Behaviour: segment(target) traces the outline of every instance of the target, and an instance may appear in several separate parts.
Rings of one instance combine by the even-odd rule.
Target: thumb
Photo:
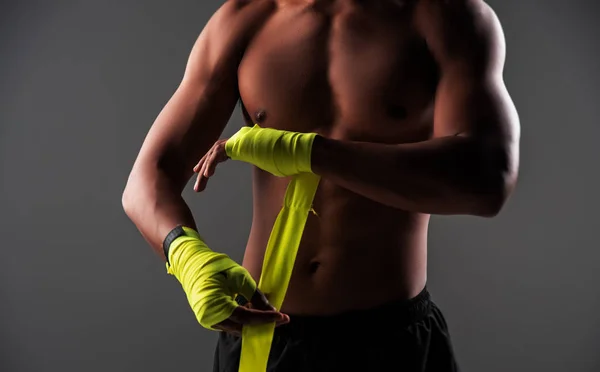
[[[287,316],[283,314],[276,311],[266,311],[254,309],[238,306],[234,312],[230,317],[230,319],[238,323],[246,325],[251,325],[271,323],[280,323],[285,322],[289,320]]]
[[[275,307],[270,304],[267,298],[262,291],[261,291],[257,288],[253,296],[252,297],[251,301],[253,308],[255,308],[261,310],[269,310],[276,311]]]

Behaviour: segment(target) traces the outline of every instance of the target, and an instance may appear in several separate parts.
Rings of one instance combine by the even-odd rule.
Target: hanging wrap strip
[[[310,173],[300,173],[292,178],[287,188],[282,208],[275,222],[268,242],[258,287],[268,298],[270,303],[279,310],[283,303],[294,265],[297,253],[308,216],[311,211],[314,198],[320,180],[320,176]],[[244,326],[242,332],[242,345],[239,372],[264,372],[267,368],[267,364],[274,333],[275,323]]]

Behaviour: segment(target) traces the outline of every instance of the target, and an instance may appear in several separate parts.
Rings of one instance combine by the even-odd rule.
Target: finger
[[[203,175],[208,178],[214,175],[215,170],[218,163],[220,162],[216,159],[218,159],[218,154],[219,150],[220,149],[216,148],[212,152],[210,157],[208,158],[207,165],[204,171]]]
[[[219,331],[225,332],[225,333],[233,335],[240,337],[242,336],[242,332],[234,329],[230,329],[228,328],[215,326],[214,328]]]
[[[200,192],[205,190],[207,185],[208,179],[201,174],[199,174],[198,177],[198,183],[196,187],[196,192]]]
[[[213,328],[232,334],[241,335],[243,327],[243,324],[237,323],[229,319],[217,325]],[[288,315],[284,319],[275,322],[277,327],[287,324],[291,321]],[[247,309],[250,303],[244,305]]]
[[[202,173],[199,172],[199,171],[205,162],[206,158],[206,153],[194,168],[193,171],[197,173],[198,173],[196,179],[195,183],[193,187],[194,191],[198,192],[199,190],[199,186],[202,180]]]
[[[198,174],[196,177],[196,181],[194,184],[194,191],[199,192],[200,190],[200,186],[202,183],[202,173],[198,172]],[[202,164],[204,164],[203,162]]]
[[[194,186],[194,191],[199,192],[203,191],[206,187],[207,179],[200,173],[199,173],[196,179],[196,182]]]
[[[195,190],[199,192],[202,191],[206,188],[207,182],[208,181],[206,175],[205,177],[205,172],[208,162],[213,151],[213,149],[211,149],[209,153],[207,153],[206,157],[198,172],[198,183],[197,190]]]
[[[255,308],[261,310],[270,310],[275,311],[276,309],[269,302],[266,296],[258,289],[257,289],[254,294],[251,300],[254,309]]]
[[[199,168],[200,169],[208,154],[207,152],[199,161],[194,167],[193,170],[196,173],[198,173]],[[209,151],[210,153],[210,150]]]
[[[285,314],[282,313],[283,317],[283,319],[279,321],[276,321],[276,327],[279,326],[287,324],[291,322],[289,315]]]
[[[199,172],[196,177],[196,179],[193,188],[194,191],[198,192],[199,185],[201,180],[201,175]]]
[[[208,167],[211,157],[212,157],[215,150],[215,149],[214,145],[206,155],[206,157],[201,167],[200,168],[199,174],[200,174],[203,176],[207,175],[206,174],[206,168]]]
[[[234,312],[229,319],[235,322],[245,325],[250,325],[272,323],[287,321],[289,321],[289,317],[276,311],[265,311],[238,306]]]
[[[214,173],[218,164],[227,161],[229,157],[226,152],[225,145],[226,141],[222,141],[215,146],[215,149],[210,158],[210,160],[206,170],[206,176],[211,177]]]
[[[228,333],[239,335],[241,335],[242,331],[242,324],[237,323],[229,319],[227,319],[222,322],[214,326],[213,328],[221,330]]]

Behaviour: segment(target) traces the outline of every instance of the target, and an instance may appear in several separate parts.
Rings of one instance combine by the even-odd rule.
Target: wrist
[[[283,177],[291,176],[301,173],[311,173],[311,155],[313,142],[317,135],[316,133],[302,133],[269,128],[263,128],[256,125],[252,127],[244,127],[228,140],[225,145],[225,151],[232,160],[241,160],[252,164],[276,176]]]
[[[168,262],[166,263],[167,273],[175,276],[179,279],[185,269],[193,266],[204,271],[219,272],[227,270],[238,265],[227,254],[216,252],[210,249],[198,232],[190,228],[183,226],[184,235],[178,236],[170,245],[167,252],[168,258]]]
[[[319,137],[316,133],[298,133],[290,132],[289,136],[296,136],[297,138],[290,141],[290,147],[286,150],[294,160],[296,173],[313,173],[312,162],[314,143],[320,141],[316,139]]]
[[[202,242],[202,239],[198,233],[198,232],[191,228],[182,225],[178,225],[168,233],[163,241],[162,245],[165,258],[167,263],[167,268],[171,262],[170,257],[173,246],[174,247],[182,246],[181,245],[182,238],[189,237],[198,239]]]
[[[311,151],[310,164],[312,173],[321,175],[324,165],[323,163],[327,156],[327,152],[329,147],[331,143],[331,140],[321,135],[317,135],[314,139],[312,144]]]

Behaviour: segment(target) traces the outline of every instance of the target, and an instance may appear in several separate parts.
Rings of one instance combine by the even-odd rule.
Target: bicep
[[[429,9],[423,12],[423,30],[433,54],[438,63],[441,72],[435,100],[434,137],[440,137],[454,135],[482,136],[508,142],[516,134],[518,121],[515,108],[504,83],[503,74],[505,55],[505,45],[503,32],[499,21],[492,9],[480,0],[454,0],[446,2],[429,0]]]
[[[494,75],[486,76],[474,76],[468,69],[456,68],[457,69],[445,72],[438,85],[436,96],[434,114],[434,137],[440,137],[458,135],[466,135],[487,140],[493,138],[501,141],[510,139],[518,135],[518,118],[516,110],[502,78]]]
[[[208,23],[196,41],[189,56],[182,81],[172,96],[156,118],[144,141],[134,168],[159,169],[170,177],[179,187],[183,188],[193,173],[192,167],[219,137],[224,129],[238,100],[237,77],[238,53],[234,35],[224,36],[220,29],[225,15],[217,12]]]
[[[205,86],[180,86],[159,114],[147,135],[138,158],[148,166],[157,167],[176,181],[182,188],[193,173],[192,167],[219,137],[225,127],[237,101],[237,94],[235,89],[224,84],[215,89]]]

